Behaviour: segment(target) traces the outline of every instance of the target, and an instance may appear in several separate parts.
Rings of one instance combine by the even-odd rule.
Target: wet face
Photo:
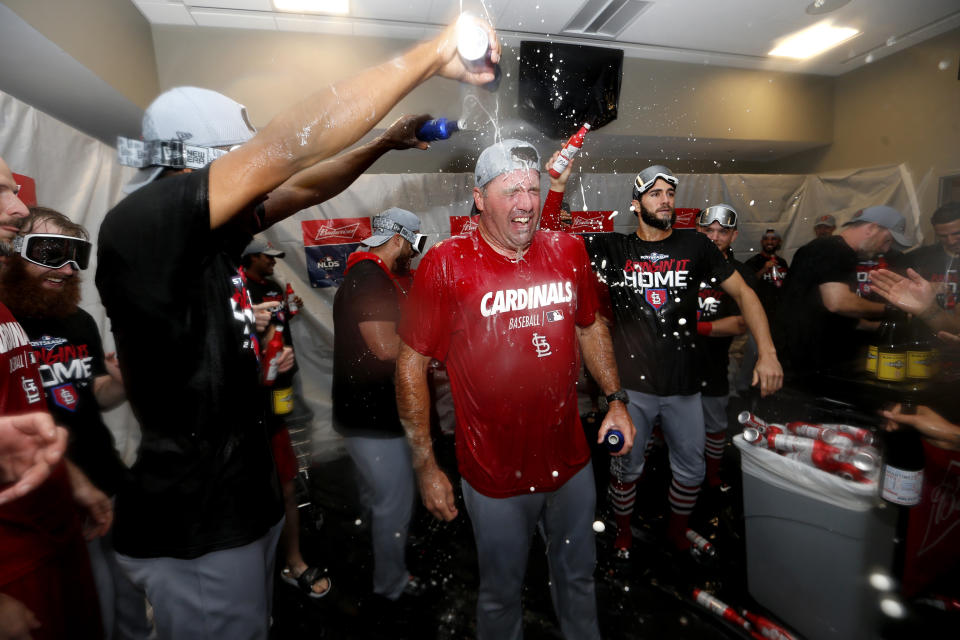
[[[635,200],[632,203],[635,211],[639,210],[641,219],[650,226],[663,230],[670,229],[675,221],[676,217],[674,208],[675,196],[675,190],[674,186],[662,179],[658,178],[651,188],[642,194],[639,201]]]
[[[960,218],[951,222],[935,225],[933,227],[936,238],[946,252],[955,257],[960,256]]]
[[[826,225],[818,225],[814,227],[814,232],[816,237],[819,238],[831,236],[835,232],[835,227]]]
[[[474,195],[476,206],[481,212],[479,224],[486,240],[499,251],[506,253],[521,251],[530,245],[538,224],[540,212],[540,199],[539,172],[534,169],[517,169],[494,178],[483,189],[475,188]]]
[[[17,255],[7,257],[4,267],[0,271],[0,298],[17,316],[30,317],[64,317],[74,312],[80,299],[80,283],[79,272],[70,263],[55,269],[32,263]],[[62,228],[51,220],[43,220],[34,226],[30,233],[64,234]]]
[[[722,227],[718,221],[714,221],[709,226],[702,226],[698,225],[697,229],[708,237],[717,247],[722,253],[726,253],[739,234],[736,229]]]
[[[781,242],[780,238],[772,234],[767,234],[762,239],[761,244],[764,252],[771,255],[777,252],[781,246]]]
[[[14,179],[11,171],[4,161],[0,157],[0,252],[5,253],[9,252],[10,243],[16,235],[24,219],[28,213],[28,209],[17,195],[19,188]]]

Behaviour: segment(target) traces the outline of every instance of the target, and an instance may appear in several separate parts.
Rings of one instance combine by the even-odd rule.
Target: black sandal
[[[301,573],[300,577],[294,577],[292,571],[289,567],[285,567],[281,572],[281,579],[288,584],[298,587],[306,596],[315,599],[319,599],[325,597],[332,589],[332,581],[326,568],[322,569],[312,566]],[[312,586],[325,577],[327,581],[327,588],[321,592],[316,592]]]

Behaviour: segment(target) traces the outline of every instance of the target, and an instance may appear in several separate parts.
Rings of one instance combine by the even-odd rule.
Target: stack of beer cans
[[[768,423],[749,411],[739,413],[738,422],[744,426],[743,437],[745,441],[755,446],[764,448],[848,480],[863,483],[876,483],[879,470],[880,454],[875,445],[875,434],[868,429],[847,424],[822,424],[807,422],[789,422],[785,424]]]

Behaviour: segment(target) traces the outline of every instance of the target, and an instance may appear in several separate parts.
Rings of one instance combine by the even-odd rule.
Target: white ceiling
[[[815,0],[557,0],[350,0],[350,16],[342,17],[282,13],[273,10],[272,0],[131,0],[152,24],[258,29],[414,39],[427,37],[451,21],[463,9],[489,18],[506,44],[517,44],[520,39],[546,39],[622,48],[628,57],[633,57],[829,75],[840,75],[960,25],[960,1],[951,0],[822,0],[825,8],[841,4],[836,10],[812,16],[806,10]],[[778,39],[821,21],[857,28],[862,33],[845,43],[807,62],[768,58],[766,54]],[[594,15],[613,4],[640,11],[615,37],[587,37],[568,30],[573,18],[586,6],[588,15]]]

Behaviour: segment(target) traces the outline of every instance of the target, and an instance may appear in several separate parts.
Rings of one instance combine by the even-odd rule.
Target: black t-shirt
[[[770,258],[760,252],[742,263],[752,271],[756,283],[755,290],[768,317],[774,318],[782,299],[782,288],[788,272],[788,262],[780,256],[774,256],[777,266],[777,271],[770,270],[758,277],[757,273],[762,270]]]
[[[813,240],[799,249],[794,257],[792,267],[783,287],[783,298],[774,332],[779,357],[786,371],[806,373],[811,371],[847,370],[854,365],[858,344],[855,333],[858,320],[829,312],[824,306],[818,285],[833,282],[841,283],[855,293],[857,286],[857,254],[839,235]]]
[[[56,422],[69,430],[68,456],[90,479],[94,484],[108,495],[114,495],[123,481],[127,470],[116,451],[114,438],[102,420],[99,405],[94,394],[94,379],[107,374],[102,345],[96,323],[88,313],[78,308],[74,313],[64,318],[21,318],[20,323],[26,332],[38,357],[38,366],[43,384],[48,407]]]
[[[693,394],[700,390],[696,370],[695,344],[699,286],[702,281],[717,286],[733,274],[733,269],[713,243],[704,235],[694,230],[675,230],[664,240],[653,242],[642,241],[636,234],[600,233],[583,235],[597,277],[608,287],[614,322],[613,335],[614,349],[622,385],[627,388],[660,396]]]
[[[137,461],[132,468],[133,482],[118,493],[114,529],[116,550],[130,556],[191,558],[217,550],[245,545],[262,536],[282,516],[282,504],[267,432],[259,378],[258,347],[249,295],[237,270],[240,254],[252,236],[230,225],[211,231],[208,203],[208,169],[161,179],[134,192],[107,214],[100,230],[96,284],[111,320],[128,397],[143,430]]]
[[[392,279],[375,260],[365,259],[351,265],[336,294],[334,302],[334,362],[332,395],[333,399],[334,425],[342,435],[383,436],[400,436],[404,434],[397,412],[394,380],[395,362],[379,360],[368,347],[360,332],[359,323],[366,321],[400,322],[400,295]]]
[[[734,336],[713,337],[697,335],[698,372],[701,382],[700,390],[703,395],[715,397],[726,396],[729,392],[729,352]],[[711,322],[724,318],[741,314],[740,310],[733,298],[718,285],[702,282],[698,294],[698,321]],[[756,281],[753,270],[731,256],[728,261],[740,274],[748,285],[755,289]]]
[[[952,309],[957,305],[959,279],[957,274],[960,269],[960,258],[955,258],[947,253],[939,243],[933,245],[923,246],[904,255],[900,264],[904,270],[908,267],[912,268],[922,276],[936,285],[944,287],[945,291],[937,294],[937,301],[943,309]]]

